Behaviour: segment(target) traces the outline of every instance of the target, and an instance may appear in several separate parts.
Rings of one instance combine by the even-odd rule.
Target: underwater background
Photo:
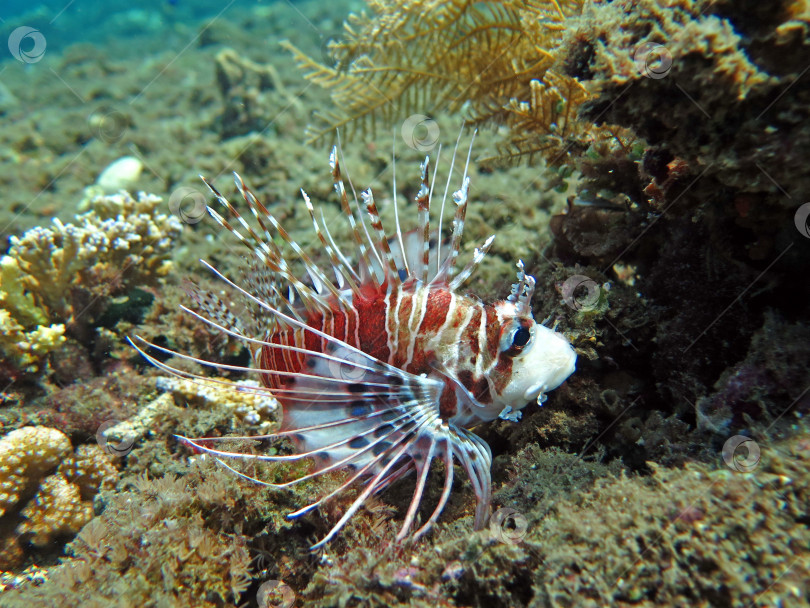
[[[262,606],[534,606],[810,606],[810,438],[805,417],[810,407],[810,6],[808,0],[558,0],[467,2],[384,0],[323,2],[3,0],[0,20],[0,606]],[[238,277],[243,254],[204,209],[213,200],[198,177],[204,175],[235,200],[231,172],[237,171],[313,257],[324,260],[299,190],[337,211],[328,158],[338,128],[353,184],[374,189],[384,218],[393,218],[392,148],[397,162],[396,191],[403,223],[415,227],[420,162],[443,146],[440,176],[461,129],[478,129],[469,170],[472,183],[463,254],[466,261],[489,234],[498,236],[468,289],[488,302],[508,296],[518,258],[537,279],[533,314],[563,331],[579,353],[577,371],[540,406],[527,405],[519,422],[500,420],[474,428],[493,451],[493,520],[484,530],[473,531],[473,491],[464,475],[457,475],[448,507],[431,534],[413,544],[393,543],[414,489],[411,477],[372,499],[323,553],[309,552],[352,501],[343,497],[295,522],[284,517],[340,483],[340,474],[278,492],[251,484],[182,446],[175,437],[267,434],[277,428],[281,411],[273,399],[239,389],[243,374],[219,374],[230,384],[203,386],[172,377],[150,365],[125,341],[129,335],[218,364],[247,365],[250,357],[239,342],[203,327],[178,307],[188,302],[183,279],[219,289],[200,257]],[[299,465],[255,464],[255,473],[270,481],[289,478]],[[430,478],[422,518],[441,493],[441,482]],[[171,361],[193,373],[213,372],[189,361]],[[336,228],[335,239],[348,244],[351,235]]]

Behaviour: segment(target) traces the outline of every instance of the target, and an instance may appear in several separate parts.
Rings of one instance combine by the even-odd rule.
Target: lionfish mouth
[[[283,406],[283,426],[277,433],[251,437],[178,438],[185,446],[212,456],[237,475],[268,488],[283,489],[335,471],[348,471],[348,478],[335,489],[287,516],[293,519],[308,513],[354,485],[361,491],[329,532],[311,548],[318,549],[333,539],[372,494],[377,494],[413,470],[416,475],[415,489],[396,541],[423,536],[440,517],[451,493],[456,462],[468,472],[477,500],[474,523],[477,530],[487,523],[491,494],[491,453],[486,443],[443,411],[449,384],[439,372],[415,373],[393,355],[392,340],[378,316],[390,314],[390,308],[379,311],[368,302],[420,301],[428,308],[434,294],[453,294],[480,263],[493,239],[489,238],[460,272],[453,272],[460,248],[469,189],[469,151],[460,189],[452,194],[455,210],[450,241],[443,254],[431,246],[430,207],[435,178],[430,179],[428,157],[422,165],[422,182],[417,198],[419,229],[404,236],[396,213],[395,236],[386,235],[370,188],[350,202],[341,173],[342,154],[338,145],[329,156],[334,186],[354,241],[356,261],[352,264],[333,239],[322,212],[319,218],[309,197],[301,191],[319,243],[330,262],[328,272],[318,266],[235,174],[235,181],[255,220],[249,223],[207,180],[203,179],[225,211],[224,216],[209,206],[210,215],[249,249],[259,266],[242,286],[207,262],[201,263],[241,299],[249,313],[248,323],[234,315],[233,308],[213,293],[189,287],[193,305],[181,309],[205,325],[242,342],[253,354],[253,368],[208,361],[156,345],[136,336],[139,345],[129,341],[149,362],[165,372],[199,382],[225,385],[229,383],[171,366],[146,351],[159,352],[223,371],[257,374],[262,384],[250,390],[274,396]],[[226,460],[282,462],[310,459],[312,472],[282,483],[269,483],[235,470]],[[214,449],[217,442],[238,439],[263,440],[290,438],[297,453],[285,455],[250,454]],[[444,462],[443,490],[431,515],[411,534],[434,459]],[[306,284],[293,267],[299,262],[309,280]],[[515,301],[529,300],[514,286]],[[449,169],[452,175],[460,134]],[[441,208],[439,228],[447,194],[446,186]],[[282,247],[295,255],[284,255]]]

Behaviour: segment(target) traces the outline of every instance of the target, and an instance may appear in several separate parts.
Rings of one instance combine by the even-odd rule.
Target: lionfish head
[[[547,393],[562,384],[575,370],[576,353],[566,338],[554,330],[536,322],[532,316],[531,303],[535,282],[534,278],[524,273],[522,262],[518,262],[518,283],[514,284],[509,298],[494,305],[500,324],[500,336],[496,348],[498,361],[490,373],[490,383],[494,390],[493,401],[496,407],[507,407],[518,410],[533,400],[542,405]]]

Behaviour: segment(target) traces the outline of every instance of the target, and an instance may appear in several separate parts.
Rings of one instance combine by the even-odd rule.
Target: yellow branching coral
[[[183,225],[176,217],[159,212],[161,198],[141,193],[137,199],[124,192],[94,199],[92,211],[76,217],[76,223],[64,223],[55,218],[52,228],[36,227],[18,237],[12,237],[8,254],[0,258],[0,350],[20,371],[37,371],[46,355],[59,347],[65,340],[66,325],[76,321],[75,301],[87,302],[125,293],[134,286],[153,283],[170,269],[169,256],[173,239],[180,234]]]
[[[65,328],[64,324],[38,325],[33,329],[28,331],[13,318],[8,310],[0,309],[0,349],[18,369],[29,372],[33,372],[39,370],[39,362],[49,353],[57,349],[65,340],[64,334]]]
[[[8,256],[16,262],[22,272],[19,278],[23,287],[36,306],[46,311],[50,320],[68,320],[72,313],[68,296],[71,288],[80,287],[101,293],[120,291],[128,285],[148,283],[169,271],[170,266],[167,260],[173,238],[179,235],[182,225],[176,217],[157,212],[162,198],[141,193],[137,200],[125,192],[93,200],[93,211],[77,216],[77,224],[65,224],[55,218],[52,228],[37,227],[27,232],[21,237],[12,237]]]

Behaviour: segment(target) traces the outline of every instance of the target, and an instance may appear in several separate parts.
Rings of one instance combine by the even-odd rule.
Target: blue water
[[[161,28],[170,28],[179,23],[189,26],[200,23],[224,13],[232,14],[274,4],[273,0],[139,0],[135,2],[122,0],[41,0],[34,2],[23,0],[1,0],[0,5],[0,39],[0,61],[10,58],[11,54],[7,43],[15,30],[21,26],[35,29],[40,32],[47,42],[48,49],[58,51],[71,44],[79,42],[101,45],[113,39],[118,40],[135,39],[160,33]],[[29,44],[33,46],[33,41],[29,38]]]

